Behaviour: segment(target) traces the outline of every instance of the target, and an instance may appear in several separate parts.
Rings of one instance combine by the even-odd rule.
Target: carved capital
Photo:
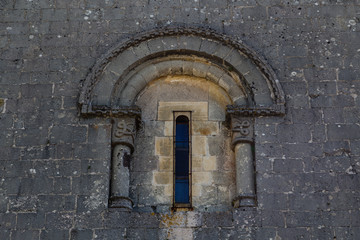
[[[233,147],[233,150],[237,143],[246,142],[251,143],[254,141],[254,137],[253,120],[252,118],[235,116],[236,115],[231,115],[231,120],[232,140],[232,149]]]
[[[123,117],[125,118],[121,118],[115,119],[113,126],[112,139],[112,144],[122,144],[127,146],[130,147],[132,153],[134,150],[134,142],[136,134],[136,118],[134,117]]]

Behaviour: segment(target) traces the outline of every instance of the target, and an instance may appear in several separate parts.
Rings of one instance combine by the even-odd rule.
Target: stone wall
[[[303,0],[295,1],[273,0],[221,0],[165,1],[143,0],[124,1],[70,0],[0,0],[0,239],[203,239],[357,239],[360,234],[360,125],[359,99],[360,79],[360,2],[356,0]],[[111,118],[80,117],[78,106],[81,85],[95,64],[107,52],[137,35],[157,28],[162,29],[169,26],[208,28],[242,42],[262,56],[275,72],[284,91],[286,103],[286,114],[282,116],[258,117],[255,121],[255,155],[257,206],[253,207],[174,212],[155,207],[137,208],[130,212],[108,207],[110,186],[111,142]],[[155,153],[156,139],[147,135],[147,130],[162,138],[165,133],[150,125],[136,141],[145,141],[149,143],[144,151]],[[131,169],[161,170],[161,164],[154,166],[155,159],[139,162],[132,161]],[[139,174],[138,178],[132,178],[132,184],[147,182],[146,175]],[[216,167],[224,167],[218,160]],[[135,153],[134,159],[141,157]]]

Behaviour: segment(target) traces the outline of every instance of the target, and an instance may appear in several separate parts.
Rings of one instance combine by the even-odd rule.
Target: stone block
[[[201,78],[206,78],[208,70],[209,70],[210,66],[210,65],[197,62],[193,62],[193,69],[192,71],[194,76]]]
[[[138,171],[136,172],[146,171],[151,172],[149,171],[157,170],[158,168],[158,157],[149,155],[142,157],[142,159],[140,160],[135,160],[133,157],[130,161],[132,171]]]
[[[65,211],[73,211],[75,208],[75,196],[71,196],[71,195],[67,196],[61,195],[39,195],[38,197],[38,201],[37,210],[41,211],[42,212]]]
[[[53,190],[53,179],[50,178],[46,176],[35,176],[35,178],[25,177],[21,179],[20,186],[21,186],[19,192],[24,195],[31,194],[48,194],[52,192]]]
[[[110,168],[110,161],[94,160],[81,160],[81,173],[92,174],[104,174],[108,172]]]
[[[46,145],[48,142],[48,129],[44,128],[28,128],[30,129],[25,129],[19,130],[14,134],[15,140],[15,145],[18,146],[33,146],[35,141],[38,145]],[[4,141],[2,145],[3,145],[7,144],[6,140],[10,138],[13,135],[6,135],[6,137],[4,136],[5,142]],[[5,135],[7,132],[5,131],[1,133],[1,134]]]
[[[160,156],[172,156],[173,150],[173,142],[171,137],[155,137],[155,155]]]
[[[93,231],[89,229],[71,229],[70,232],[70,240],[76,240],[87,239],[91,239],[93,235]]]
[[[293,185],[294,187],[295,180],[288,175],[282,174],[266,174],[266,173],[260,176],[257,176],[257,185],[259,188],[259,192],[261,191],[265,191],[268,193],[276,193],[289,192],[293,190]]]
[[[73,126],[65,125],[59,126],[61,125],[57,126],[54,126],[51,130],[50,141],[53,143],[84,143],[86,140],[87,132],[87,128],[83,126]]]
[[[279,139],[283,142],[294,143],[299,143],[304,142],[306,143],[310,141],[311,137],[309,126],[305,124],[282,124],[278,126],[278,136],[282,139]]]
[[[184,239],[182,240],[189,239],[194,239],[193,234],[193,228],[174,228],[169,231],[168,233],[169,239]]]
[[[83,213],[90,212],[94,213],[102,211],[107,208],[108,201],[108,197],[106,196],[91,194],[93,195],[87,196],[89,195],[78,195],[77,198],[76,209],[77,213]]]
[[[111,147],[110,143],[98,144],[93,144],[87,143],[89,144],[76,144],[76,148],[74,148],[74,157],[75,159],[86,160],[101,160],[105,161],[110,159],[111,153]]]
[[[33,168],[32,167],[32,165],[30,161],[19,161],[15,163],[14,161],[2,161],[1,164],[2,164],[2,168],[0,170],[0,175],[3,177],[14,177],[25,176],[30,174],[29,169]]]
[[[322,156],[323,152],[322,144],[318,143],[300,143],[294,144],[288,143],[290,144],[285,143],[287,144],[282,144],[282,146],[280,152],[283,155],[275,155],[275,154],[272,156],[277,156],[289,158],[303,158],[309,156],[315,157]]]
[[[81,169],[80,164],[82,163],[78,160],[39,160],[34,163],[35,175],[37,177],[36,173],[41,174],[45,176],[50,176],[64,177],[77,176],[81,173]]]
[[[164,128],[166,128],[165,123],[164,121],[158,121],[150,120],[148,121],[143,121],[143,129],[140,130],[144,130],[145,134],[146,137],[150,137],[157,136],[161,137],[162,136],[172,136],[172,132],[171,135],[165,135],[164,132]]]
[[[152,182],[153,178],[153,173],[151,172],[132,172],[130,175],[130,184],[131,186],[135,186],[145,184],[150,184]]]
[[[107,175],[82,175],[79,177],[73,177],[72,182],[72,193],[75,194],[91,195],[92,194],[98,195],[101,194],[107,195],[108,177]]]
[[[38,229],[43,227],[45,223],[45,214],[41,213],[18,213],[17,218],[17,229]]]
[[[172,121],[164,121],[164,136],[173,136],[174,134],[173,130],[174,124],[174,122]]]
[[[286,95],[286,98],[287,106],[295,108],[309,108],[309,97],[307,96],[302,95],[298,96],[291,95]],[[319,105],[315,105],[313,106],[317,106]],[[311,99],[310,99],[311,101],[313,100]]]
[[[227,212],[223,213],[204,213],[203,216],[204,221],[204,225],[210,228],[223,227],[231,227],[233,224],[232,217],[232,213],[230,212]]]
[[[129,228],[127,229],[126,230],[126,238],[131,239],[159,239],[159,230],[156,228]]]
[[[160,156],[159,159],[159,171],[170,171],[172,172],[174,167],[173,164],[173,158],[168,156]]]
[[[278,235],[282,239],[293,239],[291,238],[300,239],[310,239],[311,237],[311,229],[309,228],[279,228]]]
[[[199,51],[202,43],[203,41],[200,39],[196,37],[190,36],[180,36],[178,39],[180,48],[182,49],[186,49],[190,50]]]
[[[67,230],[43,230],[40,235],[40,239],[46,239],[59,240],[68,239],[69,237],[69,231]]]
[[[212,176],[210,172],[193,172],[192,177],[193,184],[208,185],[212,184]]]
[[[1,229],[10,229],[15,228],[16,222],[16,215],[13,213],[0,213],[0,223]]]
[[[322,225],[324,224],[324,220],[322,215],[321,212],[307,212],[301,211],[299,212],[291,212],[285,213],[286,219],[286,223],[288,227],[311,227],[315,221],[317,225]]]
[[[209,154],[208,144],[207,137],[203,136],[192,136],[192,155],[195,156],[205,156]]]
[[[159,219],[158,215],[151,213],[136,213],[132,214],[129,220],[130,220],[131,226],[137,226],[147,228],[158,228],[160,225]]]
[[[275,211],[265,210],[261,212],[261,216],[262,226],[267,227],[277,227],[281,228],[285,227],[285,220],[286,220],[283,212],[279,211]]]
[[[19,239],[34,240],[39,240],[40,230],[20,230],[16,229],[18,230],[12,230],[11,233],[11,238],[14,239]]]
[[[131,213],[127,211],[118,211],[117,209],[113,210],[109,209],[109,211],[105,212],[104,215],[104,223],[103,223],[105,228],[110,229],[121,227],[130,227],[131,225],[130,221],[129,220],[131,217]]]
[[[186,227],[193,227],[191,228],[197,227],[201,227],[203,223],[202,213],[197,212],[193,212],[189,211],[190,212],[186,212]]]
[[[192,196],[196,198],[199,198],[202,194],[202,186],[200,185],[195,185],[193,182],[192,189]]]
[[[52,145],[46,144],[48,145],[34,146],[30,146],[24,149],[24,150],[22,153],[21,159],[24,160],[44,160],[55,159],[56,154],[56,150],[54,145]]]
[[[157,184],[162,184],[160,185],[166,184],[164,185],[168,184],[172,184],[172,181],[173,175],[170,171],[169,173],[167,172],[155,172],[154,175],[154,183]]]
[[[191,158],[192,164],[192,171],[195,172],[200,172],[204,169],[202,169],[203,161],[203,157],[201,156],[192,156],[192,160]]]
[[[302,159],[274,159],[273,166],[273,170],[276,172],[303,172],[304,170],[304,164]]]
[[[123,228],[119,228],[117,229],[101,229],[95,230],[95,239],[115,239],[121,237],[121,238],[125,238],[126,234],[126,230]]]
[[[0,232],[0,239],[10,239],[10,234],[11,230],[5,230],[1,229]]]
[[[327,132],[329,141],[330,140],[346,140],[359,139],[360,135],[359,136],[360,130],[360,126],[355,125],[351,124],[335,124],[337,125],[331,124],[330,126],[330,123],[327,127]]]
[[[194,234],[194,239],[204,240],[209,239],[220,239],[220,234],[219,229],[215,228],[198,228],[194,231],[193,236]]]
[[[269,193],[261,192],[257,194],[257,196],[258,204],[259,208],[267,210],[269,209],[276,210],[284,210],[288,209],[288,194],[274,193]]]
[[[88,135],[89,143],[97,144],[102,143],[102,144],[106,143],[109,144],[111,140],[111,126],[109,125],[104,125],[92,124],[94,125],[90,125],[88,129]]]
[[[173,111],[192,111],[192,119],[193,121],[200,120],[204,120],[203,121],[208,119],[208,103],[206,102],[159,102],[158,109],[158,120],[163,121],[173,121]]]
[[[192,135],[212,136],[215,136],[219,134],[219,123],[214,121],[193,121],[192,124]]]
[[[312,211],[323,210],[327,209],[328,205],[327,206],[328,198],[327,194],[319,193],[306,193],[302,194],[294,193],[296,194],[289,195],[288,205],[290,210],[299,211],[297,210]]]
[[[217,169],[217,160],[216,156],[207,156],[203,157],[203,170],[206,171],[216,171]]]

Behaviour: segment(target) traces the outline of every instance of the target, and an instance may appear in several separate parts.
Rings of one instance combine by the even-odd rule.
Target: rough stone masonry
[[[0,239],[20,240],[131,239],[270,239],[276,240],[299,239],[359,239],[360,233],[360,17],[360,0],[108,0],[0,0]],[[173,208],[173,135],[173,111],[192,111],[192,208]],[[136,130],[120,126],[127,139],[113,137],[115,122],[125,117],[133,119]],[[116,158],[115,149],[130,158]],[[252,131],[250,135],[241,135],[248,128]],[[234,125],[240,116],[241,122]],[[250,201],[242,205],[243,199]]]

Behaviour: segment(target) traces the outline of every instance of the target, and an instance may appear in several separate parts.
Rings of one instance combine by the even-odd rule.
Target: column
[[[123,117],[121,118],[115,119],[113,126],[112,137],[112,144],[113,148],[112,153],[111,176],[111,192],[109,202],[109,206],[115,208],[119,208],[132,209],[133,202],[129,197],[130,175],[129,171],[131,155],[134,150],[134,142],[136,131],[136,117]]]
[[[236,167],[236,191],[237,197],[233,201],[233,205],[235,208],[242,207],[251,207],[256,205],[256,201],[254,165],[254,161],[252,147],[254,142],[253,119],[248,117],[240,117],[232,115],[231,118],[232,140],[232,147],[234,151],[235,155]]]

